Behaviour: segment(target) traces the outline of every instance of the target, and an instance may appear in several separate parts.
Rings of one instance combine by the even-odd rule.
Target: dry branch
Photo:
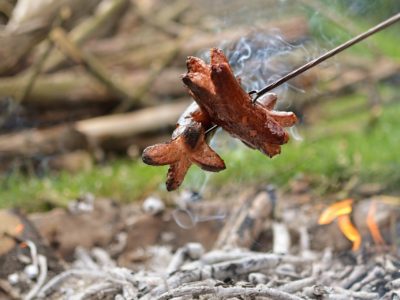
[[[78,25],[68,33],[68,39],[77,45],[80,46],[86,41],[90,38],[104,26],[109,26],[110,22],[114,17],[120,13],[122,8],[127,4],[128,0],[115,0],[111,1],[102,1],[105,3],[100,3],[93,15],[94,16],[89,17]],[[45,72],[53,70],[60,66],[60,65],[65,59],[64,55],[56,51],[52,51],[44,67]]]
[[[12,157],[24,157],[31,158],[36,156],[49,155],[56,153],[60,153],[85,147],[85,139],[83,135],[72,128],[72,126],[64,125],[46,129],[36,129],[26,130],[22,132],[0,135],[0,159],[6,159]]]
[[[89,147],[89,143],[102,141],[108,138],[121,139],[164,128],[170,127],[174,125],[178,117],[187,105],[187,102],[180,102],[141,110],[130,113],[119,115],[106,116],[80,121],[74,124],[58,126],[46,129],[35,129],[9,134],[0,135],[0,158],[4,159],[12,157],[25,157],[29,158],[37,156],[57,154],[79,149],[84,149]]]
[[[63,71],[52,74],[39,76],[31,90],[26,102],[34,106],[56,107],[65,106],[79,106],[88,103],[92,103],[117,102],[116,97],[102,84],[91,76],[76,68],[67,71]],[[158,77],[153,82],[149,92],[157,96],[163,96],[167,95],[176,97],[184,94],[185,90],[179,79],[182,70],[177,68],[169,68],[160,73]],[[131,93],[144,84],[149,76],[150,71],[140,70],[141,71],[130,72],[126,71],[120,72],[113,72],[109,74],[124,86],[128,88]],[[25,74],[16,76],[0,78],[0,97],[8,96],[17,97],[19,92],[25,88],[27,78]]]
[[[72,10],[73,20],[76,20],[89,12],[97,5],[100,0],[91,0],[83,2],[79,0],[64,0],[62,1],[52,1],[52,3],[36,1],[35,2],[27,1],[18,3],[20,7],[15,8],[11,19],[4,30],[0,30],[0,74],[8,73],[14,69],[39,42],[46,38],[50,27],[62,7],[67,7]]]
[[[196,268],[188,270],[182,270],[175,273],[166,280],[165,286],[159,286],[152,291],[152,295],[157,296],[167,292],[168,289],[174,289],[185,283],[200,281],[209,278],[220,280],[224,280],[227,278],[233,278],[250,273],[268,269],[275,268],[282,263],[287,263],[295,265],[301,265],[308,262],[308,260],[288,255],[283,256],[272,254],[261,254],[232,261],[228,261],[205,266],[200,268]]]
[[[81,51],[76,44],[69,40],[67,34],[62,28],[59,27],[52,30],[50,34],[50,37],[55,44],[59,47],[61,51],[74,61],[76,63],[83,65],[89,73],[107,87],[109,90],[122,99],[126,99],[133,98],[129,91],[112,77],[109,73],[107,69],[96,59],[93,56],[86,52]]]
[[[90,119],[77,122],[75,126],[76,130],[90,139],[102,140],[110,137],[117,138],[125,138],[131,136],[137,135],[142,133],[149,132],[168,127],[175,124],[179,116],[188,104],[185,100],[184,102],[162,105],[156,107],[148,108],[125,114],[118,114]]]
[[[267,218],[272,215],[273,208],[273,204],[267,191],[260,191],[260,192],[244,195],[238,202],[220,234],[218,239],[215,244],[214,248],[217,249],[235,247],[239,247],[250,248],[257,238],[263,229],[264,224]]]
[[[166,68],[176,56],[183,44],[190,31],[185,31],[175,40],[175,44],[173,48],[162,57],[155,63],[142,84],[138,86],[134,93],[129,97],[124,98],[119,106],[115,110],[116,113],[124,112],[128,110],[136,103],[143,103],[143,99],[148,93],[153,84],[156,79],[160,74],[162,70]]]
[[[139,67],[145,67],[152,63],[155,57],[159,57],[175,48],[175,42],[170,40],[157,43],[151,42],[146,46],[137,48],[132,51],[129,43],[118,41],[121,37],[116,37],[116,41],[111,40],[99,41],[92,43],[86,47],[86,50],[106,61],[111,61],[116,65],[129,65]],[[254,27],[250,28],[237,28],[234,30],[226,30],[218,33],[200,32],[196,32],[189,38],[187,38],[178,53],[175,61],[177,65],[181,65],[185,61],[186,57],[202,51],[208,51],[209,48],[219,46],[224,41],[236,41],[241,37],[245,36],[254,31]],[[278,28],[285,40],[292,41],[298,40],[306,35],[308,30],[307,21],[303,18],[294,18],[284,21],[262,24],[257,27],[259,31],[263,31],[267,33],[271,30]],[[117,46],[111,47],[106,46],[111,43]],[[109,48],[109,52],[104,50]],[[126,51],[127,44],[129,49]],[[121,38],[126,39],[126,37]]]
[[[181,287],[177,288],[158,297],[157,300],[165,300],[196,295],[198,296],[210,294],[216,297],[224,299],[230,299],[234,297],[248,297],[252,298],[259,297],[268,297],[268,299],[277,300],[303,300],[299,297],[286,292],[260,285],[256,287],[229,287],[209,286]]]

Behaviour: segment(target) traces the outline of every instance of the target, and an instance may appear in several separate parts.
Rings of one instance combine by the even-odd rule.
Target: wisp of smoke
[[[235,43],[222,45],[222,48],[227,56],[236,76],[240,78],[243,88],[248,91],[253,90],[258,90],[275,81],[285,74],[289,72],[298,64],[310,59],[312,56],[302,43],[298,44],[292,44],[288,42],[277,32],[269,33],[257,32],[241,38]],[[277,89],[280,94],[291,86],[286,84]]]

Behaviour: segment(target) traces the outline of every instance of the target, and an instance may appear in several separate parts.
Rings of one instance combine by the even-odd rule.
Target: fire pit
[[[294,300],[365,299],[400,300],[399,203],[400,163],[398,153],[399,138],[395,133],[399,128],[398,80],[399,76],[398,49],[393,50],[400,18],[397,3],[348,4],[303,0],[297,3],[253,1],[244,5],[243,1],[129,0],[54,1],[0,0],[0,299],[113,299],[117,300],[256,299]],[[385,28],[378,43],[373,39],[352,49],[347,49]]]

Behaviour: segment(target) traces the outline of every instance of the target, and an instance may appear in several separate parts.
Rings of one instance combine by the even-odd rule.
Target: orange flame
[[[362,238],[359,232],[356,228],[352,223],[350,219],[350,214],[352,210],[353,199],[346,199],[335,203],[331,205],[323,211],[319,219],[318,223],[321,225],[329,224],[330,223],[337,219],[339,228],[346,238],[353,243],[352,251],[356,251],[361,247]]]
[[[366,222],[368,228],[376,245],[381,246],[385,245],[385,242],[381,234],[377,224],[375,220],[377,205],[376,201],[372,201],[369,207]]]
[[[352,250],[355,251],[359,250],[361,245],[362,239],[362,238],[359,232],[356,228],[352,223],[350,219],[350,217],[347,213],[347,215],[342,215],[338,217],[338,224],[341,231],[345,236],[346,238],[352,242],[353,242]]]
[[[330,223],[334,221],[338,216],[351,214],[350,213],[352,212],[352,207],[353,199],[346,199],[335,203],[331,205],[323,211],[319,219],[318,224],[323,225],[329,224]]]

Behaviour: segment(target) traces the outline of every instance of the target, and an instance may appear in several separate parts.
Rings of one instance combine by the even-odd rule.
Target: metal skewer
[[[289,80],[326,60],[331,57],[358,43],[363,40],[372,35],[386,28],[400,20],[400,13],[397,14],[386,20],[380,23],[366,31],[331,50],[296,69],[274,82],[268,85],[262,89],[258,91],[253,90],[248,93],[250,96],[255,95],[253,99],[254,104],[261,96],[270,91],[281,85]],[[218,125],[214,125],[205,131],[206,136],[218,128]]]
[[[339,53],[355,44],[376,33],[391,25],[400,20],[400,13],[397,14],[373,27],[361,34],[353,38],[331,50],[319,57],[314,59],[300,67],[296,69],[274,82],[268,85],[262,89],[258,91],[253,91],[249,92],[249,95],[256,95],[253,99],[253,103],[255,103],[259,97],[281,85],[291,79],[313,67],[319,64],[329,58]]]

